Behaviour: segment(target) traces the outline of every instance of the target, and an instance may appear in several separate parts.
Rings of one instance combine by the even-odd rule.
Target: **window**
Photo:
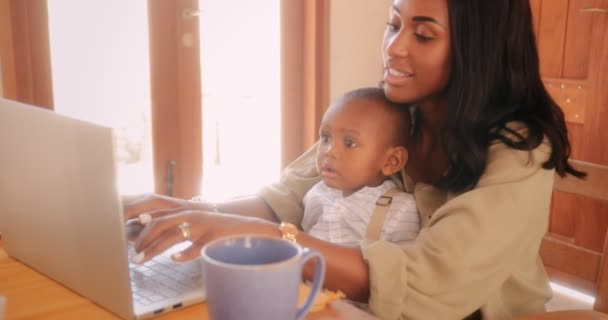
[[[238,195],[255,193],[261,186],[277,180],[280,172],[280,0],[261,0],[257,1],[243,0],[228,1],[218,0],[199,0],[200,16],[201,76],[203,100],[203,173],[202,194],[207,200],[218,201]]]
[[[53,89],[56,112],[114,128],[116,137],[118,168],[118,190],[123,194],[147,192],[154,191],[151,153],[149,73],[149,57],[147,7],[147,0],[126,1],[120,0],[108,0],[95,2],[76,0],[64,0],[62,1],[48,1],[49,25]]]

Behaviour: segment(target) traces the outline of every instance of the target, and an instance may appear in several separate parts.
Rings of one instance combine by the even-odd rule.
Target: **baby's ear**
[[[385,176],[390,176],[400,171],[404,167],[408,160],[408,153],[406,148],[402,146],[391,147],[387,152],[387,156],[385,160],[384,166],[382,168],[382,174]]]

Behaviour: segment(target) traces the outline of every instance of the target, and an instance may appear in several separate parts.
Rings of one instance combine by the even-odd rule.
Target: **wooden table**
[[[6,296],[6,320],[21,319],[46,319],[50,320],[91,319],[121,319],[113,314],[67,288],[21,263],[8,257],[2,246],[2,242],[0,239],[0,296]],[[207,306],[204,302],[159,316],[153,319],[164,320],[174,319],[187,320],[191,319],[204,320],[209,320]],[[322,311],[310,314],[306,320],[321,319],[337,319],[338,315],[329,308]]]
[[[13,259],[8,257],[3,248],[0,239],[0,296],[5,296],[7,301],[5,320],[26,319],[47,319],[51,320],[94,319],[98,320],[113,319],[120,319],[113,314],[67,288]],[[554,312],[519,318],[523,320],[548,320],[575,319],[580,320],[587,319],[591,320],[608,319],[607,315],[597,312],[588,310],[586,311],[570,311]],[[159,316],[153,319],[164,320],[174,319],[187,320],[209,320],[206,303],[200,303]],[[358,319],[371,319],[371,315],[365,315],[348,313],[341,316],[329,307],[319,312],[309,314],[305,320]]]

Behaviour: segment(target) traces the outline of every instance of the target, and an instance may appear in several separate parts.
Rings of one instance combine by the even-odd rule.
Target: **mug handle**
[[[318,251],[307,248],[304,247],[300,263],[302,267],[309,259],[316,258],[317,260],[312,286],[306,301],[302,307],[297,310],[296,315],[296,320],[302,320],[309,311],[312,306],[317,295],[322,287],[324,282],[325,270],[325,261],[322,255]]]

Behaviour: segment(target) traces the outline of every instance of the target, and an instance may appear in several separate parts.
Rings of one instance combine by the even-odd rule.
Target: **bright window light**
[[[591,307],[595,304],[595,299],[594,297],[572,289],[558,284],[550,281],[550,285],[554,292],[558,293],[578,301],[590,305]]]
[[[48,0],[49,27],[54,103],[56,112],[76,118],[114,128],[116,140],[118,164],[117,171],[119,193],[126,194],[149,192],[154,189],[153,180],[151,143],[149,58],[147,0],[115,0],[93,1],[71,0]]]
[[[236,0],[232,1],[218,0],[199,0],[200,16],[201,56],[203,107],[203,165],[202,198],[213,201],[220,201],[234,196],[254,193],[262,186],[277,180],[280,172],[280,0]]]

